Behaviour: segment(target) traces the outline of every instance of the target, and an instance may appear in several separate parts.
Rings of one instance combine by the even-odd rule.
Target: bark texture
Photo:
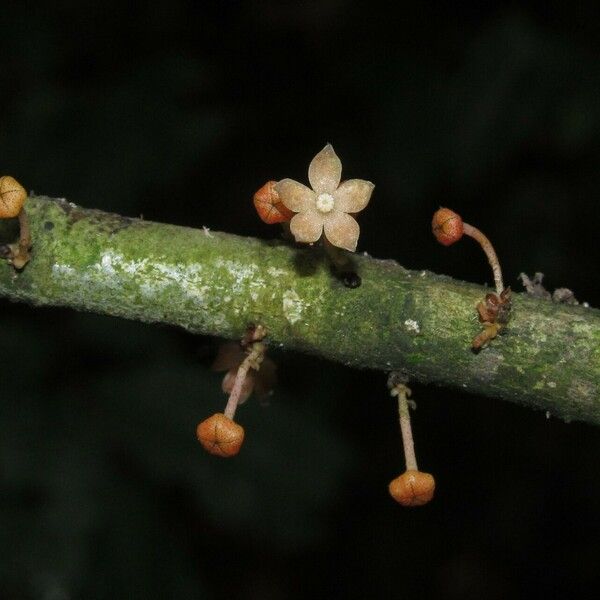
[[[477,355],[470,350],[470,341],[480,329],[474,307],[488,289],[424,271],[408,271],[393,261],[356,256],[352,259],[363,283],[356,289],[347,288],[333,276],[321,252],[315,248],[298,249],[280,242],[267,242],[218,232],[160,224],[82,208],[63,200],[33,197],[27,203],[33,237],[33,259],[20,274],[8,264],[0,262],[0,296],[37,305],[56,305],[143,321],[174,324],[193,332],[231,338],[241,337],[248,324],[261,323],[269,330],[269,343],[363,368],[405,371],[411,380],[449,386],[542,409],[566,420],[577,419],[600,425],[600,311],[578,306],[568,306],[514,294],[512,319],[505,333]],[[16,235],[13,223],[0,224],[0,239],[4,244]]]

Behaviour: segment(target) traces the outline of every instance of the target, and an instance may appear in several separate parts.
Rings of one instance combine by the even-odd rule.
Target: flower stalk
[[[199,441],[208,453],[223,457],[229,457],[237,455],[242,445],[245,435],[244,428],[233,420],[238,406],[248,398],[258,383],[261,387],[261,393],[265,393],[270,385],[274,384],[274,365],[267,363],[269,367],[265,381],[261,382],[256,375],[265,359],[266,346],[262,341],[266,335],[266,330],[263,326],[260,325],[248,328],[240,345],[230,344],[223,344],[219,350],[219,354],[212,368],[216,370],[228,369],[222,384],[223,390],[229,392],[229,396],[224,413],[217,413],[201,422],[197,427],[196,433]],[[241,348],[245,349],[244,359],[240,358]]]
[[[420,506],[429,502],[433,497],[435,489],[435,480],[431,474],[419,471],[414,447],[414,443],[410,419],[410,403],[409,398],[412,392],[405,382],[405,378],[402,373],[392,372],[387,380],[391,395],[398,398],[398,407],[400,426],[402,437],[406,468],[405,472],[391,481],[388,487],[390,495],[400,504],[407,507]]]
[[[236,374],[234,382],[224,413],[227,417],[233,419],[242,394],[244,383],[250,369],[258,371],[264,359],[266,348],[265,344],[258,341],[253,341],[248,354],[239,367]]]
[[[17,243],[10,245],[11,251],[11,261],[16,270],[22,270],[31,258],[30,250],[32,245],[31,232],[28,218],[24,206],[19,213],[18,217],[20,229],[19,239]]]
[[[411,389],[404,383],[399,380],[400,376],[393,372],[390,376],[390,394],[398,399],[398,407],[399,421],[403,445],[405,459],[406,469],[416,471],[418,468],[414,445],[410,416],[409,399],[412,393]]]
[[[497,295],[500,296],[504,290],[502,271],[497,255],[492,244],[487,236],[477,228],[463,221],[464,233],[477,241],[481,246],[485,254],[492,269],[495,285]]]
[[[402,437],[405,460],[407,470],[418,470],[418,466],[414,446],[414,442],[410,418],[410,411],[408,398],[411,394],[411,390],[404,384],[398,384],[394,389],[398,398],[398,403],[399,419]]]

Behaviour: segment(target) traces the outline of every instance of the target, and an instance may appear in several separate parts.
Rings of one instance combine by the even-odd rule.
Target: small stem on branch
[[[504,289],[503,279],[501,269],[497,255],[489,239],[477,228],[463,221],[464,233],[479,242],[487,257],[490,265],[492,269],[496,288],[496,293],[500,296]]]
[[[324,250],[335,272],[336,276],[340,278],[346,287],[351,288],[358,288],[361,284],[361,277],[355,272],[356,267],[351,257],[351,254],[338,247],[330,243],[325,236],[322,236]]]
[[[32,244],[31,237],[31,232],[28,218],[26,212],[24,208],[22,208],[18,216],[20,228],[19,249],[22,254],[28,254]]]
[[[14,244],[11,244],[11,261],[15,269],[21,270],[31,259],[30,251],[32,244],[29,222],[24,206],[19,212],[18,217],[20,229],[20,233],[18,242]]]
[[[240,398],[244,382],[250,368],[254,368],[257,372],[263,360],[266,348],[263,343],[257,341],[252,343],[251,350],[239,367],[237,371],[233,387],[224,411],[225,416],[233,420]]]
[[[412,392],[405,384],[399,384],[394,388],[397,392],[398,400],[399,418],[406,464],[406,470],[413,470],[417,472],[418,468],[414,446],[410,417],[410,411],[408,398]]]
[[[225,416],[233,420],[239,401],[243,384],[250,366],[248,362],[248,358],[247,356],[238,369],[233,387],[224,411]]]

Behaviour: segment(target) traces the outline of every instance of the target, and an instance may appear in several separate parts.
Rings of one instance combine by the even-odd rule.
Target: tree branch
[[[239,339],[249,323],[261,323],[269,329],[269,342],[357,367],[405,371],[411,380],[454,387],[539,408],[566,420],[577,419],[600,425],[600,311],[589,308],[560,305],[514,293],[513,314],[506,333],[477,355],[470,350],[471,339],[480,329],[474,308],[487,289],[427,272],[408,271],[394,262],[355,256],[355,262],[363,283],[358,289],[347,289],[332,275],[318,248],[298,249],[282,243],[261,241],[227,234],[159,224],[81,208],[62,200],[34,197],[27,202],[34,244],[32,261],[17,275],[9,264],[0,264],[0,296],[37,305],[64,306],[136,320],[174,324],[193,332]],[[2,242],[9,241],[9,225],[0,226]]]

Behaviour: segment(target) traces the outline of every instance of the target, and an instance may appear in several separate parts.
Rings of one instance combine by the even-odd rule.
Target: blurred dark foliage
[[[600,52],[595,3],[429,3],[397,4],[347,0],[202,2],[86,3],[59,0],[50,4],[4,3],[0,41],[0,169],[36,192],[69,199],[82,205],[151,219],[269,238],[278,233],[257,220],[249,198],[264,181],[288,176],[305,181],[308,161],[329,140],[343,160],[345,176],[371,179],[377,186],[372,203],[361,216],[361,251],[476,282],[490,281],[487,263],[474,243],[445,249],[433,242],[428,223],[438,205],[449,205],[492,237],[503,263],[507,282],[519,290],[518,272],[544,271],[549,288],[566,286],[593,305],[600,305],[597,283],[600,170]],[[204,454],[193,437],[196,423],[224,406],[219,376],[207,369],[218,343],[170,328],[2,302],[0,340],[4,365],[0,406],[0,599],[68,598],[533,598],[591,597],[598,581],[599,545],[598,429],[580,423],[567,424],[507,403],[414,384],[418,406],[414,422],[420,465],[437,476],[438,493],[430,507],[402,510],[387,496],[387,483],[403,468],[394,401],[387,395],[384,373],[353,371],[309,357],[275,352],[281,382],[268,408],[251,399],[238,413],[248,438],[239,458],[225,462]]]

